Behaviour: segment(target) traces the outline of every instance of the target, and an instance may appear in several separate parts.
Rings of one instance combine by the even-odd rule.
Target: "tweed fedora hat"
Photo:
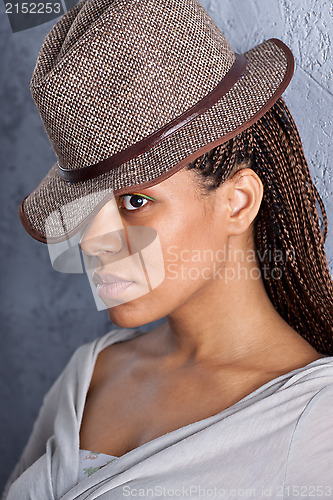
[[[77,233],[106,198],[106,193],[123,194],[135,188],[152,186],[164,180],[201,155],[235,136],[258,120],[279,98],[289,83],[293,73],[294,62],[292,54],[281,40],[271,39],[242,54],[236,54],[211,18],[197,0],[82,0],[58,20],[43,42],[31,80],[31,91],[57,159],[50,171],[31,194],[20,205],[20,218],[27,232],[39,241],[51,243],[61,241]]]

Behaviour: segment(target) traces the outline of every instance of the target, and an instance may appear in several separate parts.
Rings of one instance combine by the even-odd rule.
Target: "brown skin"
[[[123,292],[125,302],[108,309],[111,321],[122,327],[136,327],[166,316],[166,323],[145,335],[107,347],[98,356],[87,398],[80,434],[80,448],[118,456],[166,433],[224,410],[272,379],[320,358],[318,352],[285,322],[274,308],[265,290],[262,278],[258,279],[258,263],[253,259],[242,260],[254,246],[252,224],[258,212],[263,194],[263,186],[258,176],[250,168],[245,168],[208,195],[203,195],[194,172],[182,170],[165,181],[153,187],[141,190],[140,194],[154,197],[155,201],[146,203],[139,211],[128,211],[123,207],[119,208],[123,226],[148,226],[157,230],[163,253],[165,266],[165,279],[158,287],[136,299],[132,299],[131,292]],[[121,227],[119,216],[111,221],[109,208],[105,205],[92,222],[81,241],[82,251],[98,256],[101,265],[107,268],[113,251],[111,243],[103,234]],[[178,273],[175,280],[175,264],[170,271],[170,246],[177,247],[179,257],[184,256],[187,261],[196,250],[202,257],[207,249],[213,250],[214,257],[221,248],[227,249],[228,261],[207,259],[196,262],[177,261],[176,266],[183,265],[183,274]],[[226,280],[214,274],[214,269],[222,268],[220,276],[237,276]],[[190,272],[199,277],[195,279],[188,278]],[[243,271],[238,275],[239,264]]]

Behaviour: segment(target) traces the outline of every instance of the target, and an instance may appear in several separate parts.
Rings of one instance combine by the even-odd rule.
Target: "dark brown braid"
[[[275,105],[256,123],[233,139],[198,158],[186,167],[199,172],[205,191],[215,189],[238,170],[245,166],[253,169],[262,180],[264,188],[264,194],[260,209],[254,223],[254,239],[265,288],[274,306],[281,316],[320,353],[333,356],[333,286],[323,245],[326,239],[328,223],[324,205],[313,183],[296,126],[284,101],[280,98]],[[316,199],[321,209],[324,230],[322,236],[319,217],[316,206]]]

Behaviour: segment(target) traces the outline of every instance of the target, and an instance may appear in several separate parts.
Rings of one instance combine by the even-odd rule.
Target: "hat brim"
[[[290,82],[294,68],[294,58],[289,48],[281,40],[271,39],[244,53],[248,63],[244,73],[234,86],[217,102],[205,112],[147,151],[114,169],[95,178],[74,183],[67,182],[59,176],[57,162],[51,169],[34,191],[22,201],[19,210],[19,215],[24,228],[34,239],[46,243],[57,243],[77,234],[102,205],[107,191],[116,196],[138,188],[146,188],[160,183],[203,154],[233,138],[261,118],[274,104],[282,94]],[[75,207],[64,225],[63,208],[71,206]],[[90,201],[81,203],[79,210],[74,202],[80,199]],[[57,212],[59,217],[49,217]]]

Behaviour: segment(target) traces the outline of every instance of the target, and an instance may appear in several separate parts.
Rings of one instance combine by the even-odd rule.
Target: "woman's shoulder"
[[[86,383],[90,382],[92,375],[96,373],[96,365],[100,366],[102,359],[109,358],[115,349],[108,349],[112,346],[116,347],[117,355],[112,357],[113,361],[121,357],[121,353],[130,352],[131,346],[137,337],[147,334],[139,328],[113,328],[112,330],[90,342],[87,342],[78,347],[73,353],[60,376],[69,382],[75,380],[79,382],[79,386],[85,387]]]
[[[102,351],[113,344],[120,343],[133,339],[146,333],[137,328],[114,328],[104,335],[81,345],[74,351],[66,367],[66,370],[77,364],[86,363],[88,360],[93,361],[99,354]]]
[[[130,340],[145,334],[146,332],[139,327],[137,328],[114,328],[103,336],[96,339],[90,344],[94,351],[98,353],[107,347],[113,344]]]
[[[333,496],[333,478],[332,474],[333,464],[333,382],[327,385],[325,381],[323,387],[310,398],[298,419],[292,437],[290,444],[286,469],[286,487],[298,487],[302,486],[308,488],[308,490],[304,490],[304,494],[311,496],[321,496],[319,489],[325,488],[326,496]],[[333,357],[331,360],[327,360],[322,368],[328,370],[332,369]],[[309,490],[313,490],[311,495]]]
[[[294,370],[283,376],[279,377],[272,382],[272,392],[268,386],[268,396],[266,404],[271,407],[276,416],[278,406],[286,414],[295,419],[295,424],[297,429],[303,427],[303,422],[315,421],[322,412],[333,422],[333,357],[323,357],[312,362],[300,368]]]
[[[333,395],[333,357],[327,356],[315,360],[302,367],[293,370],[284,376],[280,377],[276,380],[278,386],[277,397],[281,398],[281,400],[285,399],[287,403],[296,407],[306,405],[314,397],[318,394],[322,394],[321,391],[326,390]]]
[[[294,370],[289,374],[291,375],[286,384],[286,386],[291,385],[300,385],[300,384],[317,386],[320,391],[323,387],[331,386],[333,390],[333,356],[325,356],[315,360],[300,368]]]

